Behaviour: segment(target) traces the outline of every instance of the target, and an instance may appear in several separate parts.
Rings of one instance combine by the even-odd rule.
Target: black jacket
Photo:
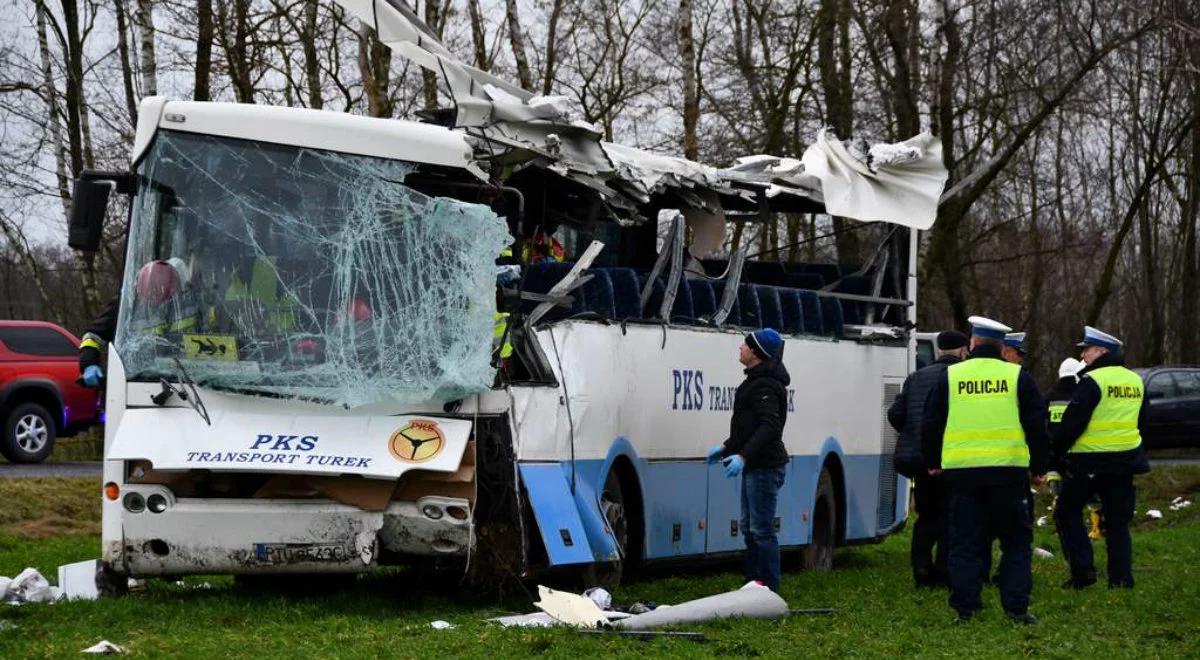
[[[944,379],[947,367],[960,361],[956,356],[943,356],[927,366],[910,374],[904,383],[900,393],[889,408],[887,414],[889,422],[899,433],[894,459],[896,468],[899,473],[910,478],[926,475],[927,466],[922,457],[921,444],[921,424],[926,398],[939,379]]]
[[[1078,382],[1075,376],[1069,376],[1060,379],[1049,392],[1046,397],[1048,407],[1055,403],[1062,403],[1069,402],[1072,398]],[[1049,437],[1053,438],[1061,422],[1050,421],[1049,414],[1047,426]],[[1053,450],[1050,455],[1053,456]]]
[[[789,456],[782,439],[782,433],[787,417],[789,373],[780,361],[772,360],[745,370],[746,378],[736,390],[730,424],[730,436],[724,443],[723,457],[739,454],[744,458],[746,468],[760,468],[777,467],[788,462]]]
[[[944,473],[949,486],[984,486],[1027,481],[1029,473],[1040,475],[1046,473],[1048,462],[1048,444],[1046,432],[1047,411],[1045,403],[1037,388],[1035,380],[1029,372],[1022,368],[1017,381],[1017,393],[1020,423],[1023,429],[1030,456],[1030,466],[1028,470],[1016,467],[994,467],[955,469]],[[949,407],[949,394],[948,375],[944,374],[931,390],[926,403],[922,425],[922,452],[930,468],[940,468],[943,438]],[[980,345],[967,358],[989,358],[1000,359],[1000,348],[988,345]]]
[[[1064,468],[1070,473],[1137,474],[1148,472],[1149,466],[1144,450],[1144,444],[1132,450],[1121,452],[1088,452],[1071,454],[1067,453],[1087,427],[1093,412],[1101,400],[1100,388],[1093,379],[1086,376],[1089,372],[1103,367],[1124,366],[1123,355],[1107,353],[1079,372],[1080,380],[1052,440],[1052,453],[1056,466]],[[1145,428],[1147,401],[1143,396],[1138,422],[1139,429]]]
[[[115,334],[120,303],[120,296],[111,300],[99,316],[89,325],[84,334],[85,340],[89,334],[102,341],[106,344],[112,342]],[[99,350],[89,346],[80,349],[79,362],[81,373],[87,366],[100,364],[103,356]]]

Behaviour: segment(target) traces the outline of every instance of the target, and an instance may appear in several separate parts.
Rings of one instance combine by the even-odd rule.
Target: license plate
[[[257,543],[255,547],[255,556],[260,563],[276,565],[281,564],[312,562],[345,562],[350,556],[350,552],[345,546],[336,544],[277,544]]]

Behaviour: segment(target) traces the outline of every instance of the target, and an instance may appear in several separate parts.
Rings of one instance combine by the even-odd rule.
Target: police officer
[[[1059,379],[1047,395],[1048,421],[1048,429],[1052,438],[1061,422],[1063,414],[1074,393],[1078,383],[1078,373],[1085,365],[1082,361],[1069,357],[1060,364],[1058,371]]]
[[[1130,588],[1134,586],[1129,527],[1135,504],[1133,475],[1150,471],[1139,435],[1145,413],[1144,387],[1140,376],[1125,367],[1121,340],[1088,325],[1085,329],[1081,357],[1087,366],[1079,372],[1080,379],[1052,439],[1053,454],[1063,465],[1065,472],[1054,515],[1062,547],[1070,566],[1071,576],[1064,584],[1064,588],[1084,588],[1096,582],[1092,546],[1081,520],[1083,507],[1092,493],[1098,494],[1105,514],[1108,557],[1108,583],[1110,588]]]
[[[951,330],[939,333],[936,338],[937,359],[932,363],[910,374],[904,383],[902,390],[888,410],[888,422],[900,433],[894,459],[897,471],[914,481],[914,504],[917,515],[911,541],[910,558],[915,584],[919,587],[945,586],[947,582],[946,564],[948,551],[945,520],[946,494],[942,478],[928,474],[928,466],[921,453],[921,422],[928,393],[937,381],[944,378],[947,367],[964,359],[967,351],[968,338],[960,332]]]
[[[102,364],[104,347],[114,339],[121,298],[117,297],[111,300],[100,315],[87,328],[80,343],[78,360],[81,379],[84,385],[88,387],[98,387],[104,377]]]
[[[1002,358],[1007,362],[1023,366],[1026,351],[1025,350],[1025,344],[1026,332],[1011,332],[1005,334],[1002,352]]]
[[[983,557],[992,534],[1000,540],[1001,554],[998,585],[1003,609],[1014,622],[1034,625],[1037,620],[1028,610],[1031,589],[1032,525],[1028,510],[1030,472],[1040,484],[1046,469],[1046,407],[1032,376],[1020,367],[1001,360],[1004,335],[1012,329],[984,317],[972,317],[971,354],[965,361],[949,366],[927,400],[922,432],[923,453],[931,467],[931,474],[943,474],[949,492],[948,519],[950,604],[961,622],[971,619],[982,607]]]

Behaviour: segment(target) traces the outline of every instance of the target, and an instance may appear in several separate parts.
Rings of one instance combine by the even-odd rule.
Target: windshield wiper
[[[173,394],[186,403],[211,427],[210,417],[193,381],[187,373],[180,359],[176,357],[173,360],[177,368],[176,376],[178,381],[187,386],[190,392],[169,382],[166,378],[159,378],[163,390],[158,394],[152,395],[151,399],[156,405],[163,406],[169,398]]]

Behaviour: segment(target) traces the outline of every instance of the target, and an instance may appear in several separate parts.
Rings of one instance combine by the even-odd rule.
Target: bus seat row
[[[818,296],[813,290],[757,284],[741,284],[725,325],[751,327],[773,327],[787,334],[818,334],[841,336],[843,329],[843,306],[838,299]],[[649,276],[628,267],[590,268],[591,279],[573,293],[575,300],[571,308],[553,307],[544,318],[551,321],[589,313],[606,319],[619,320],[657,317],[665,290],[664,277],[654,279],[644,314],[640,308],[640,295]],[[677,290],[670,315],[672,323],[703,324],[717,312],[724,294],[725,282],[703,279],[684,279]],[[528,267],[523,288],[531,292],[546,293],[569,272],[573,263],[542,263]],[[537,304],[526,300],[523,304],[527,313]]]

